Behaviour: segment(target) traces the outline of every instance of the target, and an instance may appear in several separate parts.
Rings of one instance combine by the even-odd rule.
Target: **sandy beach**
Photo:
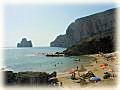
[[[14,86],[14,83],[19,84],[24,83],[31,84],[38,83],[38,81],[42,80],[41,84],[42,83],[46,83],[51,86],[56,86],[72,88],[75,87],[116,87],[118,79],[118,59],[117,55],[118,56],[116,52],[112,53],[104,54],[102,53],[90,55],[87,55],[87,57],[90,57],[90,62],[86,64],[81,64],[80,61],[82,61],[78,58],[76,62],[77,63],[75,68],[71,68],[67,71],[59,73],[55,72],[51,73],[51,74],[43,72],[21,72],[15,73],[11,71],[6,72],[6,77],[10,77],[11,78],[6,79],[6,82],[10,81],[10,85],[12,83]],[[21,76],[23,79],[23,80],[25,79],[26,81],[22,81]],[[60,67],[63,68],[64,70],[64,67]],[[11,77],[9,76],[13,76]],[[48,78],[49,76],[49,80]],[[14,81],[13,79],[14,77]],[[22,83],[19,83],[20,82]]]
[[[77,79],[73,80],[72,81],[71,76],[72,74],[68,71],[64,72],[66,73],[61,73],[57,75],[57,77],[60,83],[61,82],[62,82],[62,86],[65,87],[77,87],[75,86],[80,87],[78,86],[83,87],[106,87],[104,86],[108,87],[112,87],[110,86],[115,87],[117,84],[117,77],[118,71],[117,67],[118,67],[117,57],[117,53],[115,51],[114,53],[104,54],[99,54],[89,55],[90,57],[94,57],[95,59],[91,61],[89,65],[83,67],[87,70],[85,70],[81,71],[80,68],[81,70],[81,66],[78,66],[78,67],[78,70],[75,69],[77,69],[77,68],[74,68],[75,72],[75,78]],[[88,72],[88,71],[92,71],[95,76],[100,78],[101,80],[102,81],[92,83],[87,79],[86,78],[87,84],[83,85],[81,85],[79,81],[80,81],[80,76]],[[108,72],[112,74],[113,76],[107,79],[104,79],[103,77],[105,72]],[[102,65],[104,64],[107,66],[103,68],[103,67],[100,66]]]

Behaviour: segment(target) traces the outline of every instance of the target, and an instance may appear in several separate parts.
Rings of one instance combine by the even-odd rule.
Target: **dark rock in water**
[[[45,56],[50,57],[63,57],[65,55],[63,54],[48,54]]]
[[[66,33],[65,35],[61,35],[59,36],[52,42],[50,44],[51,47],[64,47],[68,49],[64,51],[64,52],[66,56],[73,55],[87,54],[91,54],[101,52],[110,53],[108,52],[113,52],[115,49],[115,32],[116,18],[115,20],[116,14],[116,8],[112,9],[110,9],[103,12],[102,12],[88,16],[81,18],[79,18],[69,25],[66,31]]]
[[[16,47],[32,47],[33,46],[31,40],[29,41],[28,42],[26,38],[22,38],[22,41],[16,45],[18,46]]]

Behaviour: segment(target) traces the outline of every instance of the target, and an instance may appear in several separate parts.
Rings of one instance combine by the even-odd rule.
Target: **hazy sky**
[[[75,20],[75,19],[99,12],[115,7],[115,4],[77,4],[72,5],[68,4],[64,5],[60,4],[52,5],[53,4],[43,5],[31,5],[28,4],[24,5],[6,5],[5,8],[5,37],[6,37],[4,41],[5,45],[5,47],[16,47],[17,43],[20,42],[23,37],[25,37],[29,40],[32,40],[34,46],[49,46],[51,41],[53,41],[57,36],[61,34],[65,34],[67,28],[69,24]]]

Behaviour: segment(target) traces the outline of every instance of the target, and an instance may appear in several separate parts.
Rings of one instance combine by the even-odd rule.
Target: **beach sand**
[[[90,57],[94,57],[95,59],[90,62],[90,64],[84,67],[87,70],[82,72],[79,70],[81,66],[78,66],[78,71],[76,71],[76,75],[74,76],[78,79],[76,80],[72,80],[71,78],[71,74],[68,72],[58,74],[57,79],[58,77],[59,82],[62,82],[63,87],[77,87],[75,86],[80,87],[115,87],[117,84],[117,77],[118,71],[117,67],[118,67],[117,57],[116,53],[113,53],[109,54],[104,54],[104,56],[99,54],[89,55]],[[88,71],[92,71],[95,75],[96,76],[101,78],[101,81],[96,83],[93,83],[89,82],[85,85],[83,85],[81,86],[79,82],[80,80],[79,81],[79,76],[87,72]],[[115,77],[112,77],[108,79],[103,79],[104,72],[110,72],[110,73],[115,75]],[[107,64],[107,67],[103,69],[99,67],[101,66],[99,65],[102,65],[103,64]],[[111,55],[111,57],[107,57],[109,56]]]

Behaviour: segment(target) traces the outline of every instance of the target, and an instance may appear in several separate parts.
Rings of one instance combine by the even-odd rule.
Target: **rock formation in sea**
[[[66,31],[66,34],[65,35],[61,35],[57,36],[57,38],[52,42],[50,44],[51,47],[63,47],[67,48],[72,46],[73,45],[80,43],[84,42],[82,41],[87,41],[87,40],[89,41],[91,39],[95,39],[99,40],[101,38],[109,36],[111,37],[113,35],[115,28],[115,11],[116,9],[114,8],[112,9],[110,9],[103,12],[98,13],[88,16],[76,19],[74,23],[73,21],[68,27]]]
[[[32,47],[33,45],[32,46],[32,41],[31,40],[29,41],[28,42],[26,38],[22,38],[22,41],[16,45],[18,46],[16,47]]]

